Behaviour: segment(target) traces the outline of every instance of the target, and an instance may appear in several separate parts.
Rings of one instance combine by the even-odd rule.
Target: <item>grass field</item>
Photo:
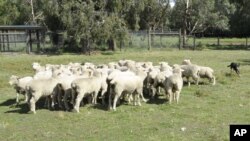
[[[0,141],[42,141],[46,140],[61,141],[92,140],[97,141],[104,140],[111,141],[113,140],[132,141],[136,140],[151,141],[229,141],[229,124],[250,124],[250,91],[249,87],[250,77],[250,51],[232,50],[209,50],[199,51],[157,50],[149,52],[145,51],[131,51],[127,50],[122,52],[98,54],[90,56],[80,55],[62,55],[56,56],[36,55],[14,54],[0,54]],[[156,64],[160,61],[166,61],[170,64],[179,63],[186,58],[191,58],[192,62],[201,65],[213,67],[218,82],[215,86],[209,85],[206,79],[204,85],[197,86],[191,85],[191,87],[184,86],[180,98],[180,103],[169,105],[165,99],[165,96],[162,96],[154,102],[148,103],[142,103],[141,107],[123,104],[118,107],[116,112],[107,111],[106,107],[89,105],[80,108],[80,114],[70,112],[58,111],[51,111],[40,107],[35,115],[31,114],[27,114],[27,105],[22,104],[18,107],[11,106],[15,103],[15,92],[13,88],[8,85],[8,78],[13,74],[20,76],[33,75],[31,67],[31,63],[35,61],[39,62],[43,65],[47,63],[64,64],[71,62],[92,62],[96,64],[119,60],[120,59],[132,59],[138,61],[151,61]],[[232,61],[241,62],[241,77],[231,74],[229,68],[225,67]],[[181,128],[187,128],[183,132]]]

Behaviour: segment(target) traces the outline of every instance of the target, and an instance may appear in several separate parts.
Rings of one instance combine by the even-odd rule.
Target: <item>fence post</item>
[[[218,35],[217,40],[217,46],[220,46],[220,37]]]
[[[40,43],[39,30],[36,30],[36,34],[37,42],[37,51],[39,54],[40,50]]]
[[[4,31],[6,32],[6,36],[7,46],[7,51],[10,51],[10,46],[9,39],[8,30]]]
[[[181,29],[179,29],[179,51],[181,48],[181,38],[182,40],[181,33]]]
[[[31,34],[31,30],[29,30],[27,31],[26,44],[27,46],[26,51],[29,55],[32,50],[32,45]]]
[[[3,51],[5,51],[5,39],[4,30],[2,30],[2,35],[3,33],[2,37],[3,45]]]
[[[0,35],[0,52],[2,52],[2,35]]]
[[[151,28],[149,26],[148,33],[148,49],[150,52],[151,48]]]
[[[196,46],[196,37],[197,36],[193,35],[193,50],[195,50]]]
[[[246,49],[248,46],[248,37],[246,37]]]

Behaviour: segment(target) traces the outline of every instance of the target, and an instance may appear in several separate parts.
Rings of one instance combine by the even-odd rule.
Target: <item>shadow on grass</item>
[[[146,103],[149,104],[154,104],[158,105],[163,104],[169,101],[165,99],[167,98],[161,98],[157,97],[153,99],[149,99]]]
[[[207,48],[214,50],[243,50],[250,51],[249,47],[248,47],[244,45],[223,45],[217,46],[219,45],[207,45]]]
[[[9,99],[5,101],[1,103],[0,102],[0,106],[12,106],[16,103],[16,99]]]
[[[5,113],[13,113],[26,114],[29,112],[29,108],[28,104],[25,103],[21,104],[20,104],[14,107],[19,109],[15,109],[4,112]]]
[[[16,99],[9,99],[5,101],[1,103],[0,102],[0,106],[9,106],[10,110],[9,110],[3,113],[12,113],[27,114],[29,111],[29,106],[28,104],[23,102],[24,101],[20,101],[21,103],[17,105],[16,104]],[[36,110],[42,109],[46,109],[48,108],[44,107],[45,99],[41,98],[43,99],[38,100],[36,103]]]
[[[92,105],[91,108],[92,108],[105,111],[109,111],[108,106],[107,104],[103,105],[98,103],[99,104]]]

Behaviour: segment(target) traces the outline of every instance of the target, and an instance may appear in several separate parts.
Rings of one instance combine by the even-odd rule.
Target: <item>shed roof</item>
[[[44,29],[44,27],[43,26],[35,25],[0,25],[0,30],[31,30]]]

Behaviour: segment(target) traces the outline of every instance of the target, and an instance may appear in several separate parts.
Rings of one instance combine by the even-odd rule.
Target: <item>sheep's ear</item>
[[[179,70],[182,72],[185,70],[181,69]]]

